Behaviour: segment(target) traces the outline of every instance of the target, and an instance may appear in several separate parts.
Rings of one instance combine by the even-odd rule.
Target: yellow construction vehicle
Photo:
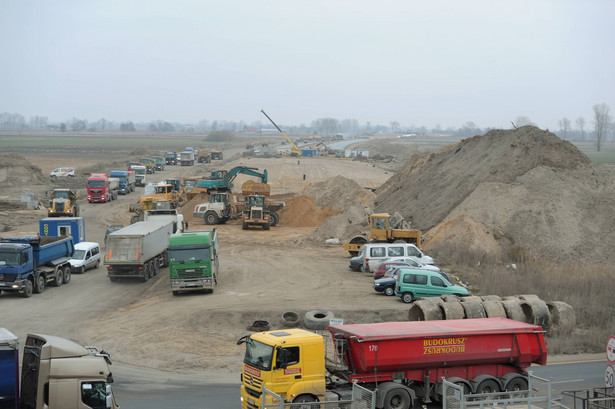
[[[291,156],[302,156],[302,152],[296,144],[284,133],[270,117],[265,113],[263,109],[261,109],[261,111],[267,118],[276,128],[284,137],[289,143],[291,145],[290,152]]]
[[[170,210],[176,208],[174,203],[171,200],[162,198],[155,198],[150,195],[141,199],[139,204],[129,204],[129,212],[136,214],[131,217],[130,223],[132,224],[144,220],[144,215],[146,210]]]
[[[79,197],[79,192],[64,188],[56,188],[51,193],[48,211],[48,217],[55,217],[64,216],[69,217],[79,217],[79,207],[76,202]]]
[[[347,250],[351,256],[357,256],[361,247],[365,244],[371,242],[405,242],[413,244],[420,248],[421,244],[421,231],[408,229],[396,229],[391,226],[391,217],[387,212],[369,215],[370,229],[370,235],[361,235],[353,237],[350,242],[344,245],[345,250]]]
[[[146,196],[142,196],[139,200],[139,204],[142,209],[147,201],[148,202],[151,199],[166,199],[172,202],[175,208],[180,207],[187,202],[185,191],[178,191],[174,185],[169,183],[159,184],[154,186],[155,190],[155,193]]]

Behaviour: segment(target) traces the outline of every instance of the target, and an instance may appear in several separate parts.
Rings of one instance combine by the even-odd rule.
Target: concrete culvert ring
[[[295,327],[299,325],[300,319],[298,314],[294,312],[291,311],[283,313],[282,318],[282,324],[287,327]]]
[[[525,314],[521,306],[521,301],[517,298],[502,299],[502,304],[506,312],[506,317],[513,320],[521,322],[526,322],[525,319],[526,319]]]
[[[549,311],[545,302],[539,299],[535,299],[537,300],[532,300],[521,302],[521,306],[525,313],[527,322],[528,323],[541,326],[545,331],[549,331],[550,323]]]
[[[463,306],[460,302],[453,302],[447,301],[449,302],[444,302],[439,304],[441,311],[443,320],[464,319],[465,313]]]
[[[306,312],[304,319],[304,324],[306,328],[314,330],[326,330],[328,327],[332,318],[334,318],[334,314],[332,312],[324,310],[314,310]]]
[[[546,302],[551,318],[551,323],[550,332],[556,334],[566,334],[571,332],[574,328],[576,324],[576,317],[573,308],[568,304],[561,301]]]
[[[421,321],[442,320],[442,312],[439,304],[437,301],[426,298],[424,299],[420,299],[414,302],[413,303],[408,312],[408,321]]]
[[[481,302],[461,302],[461,306],[462,305],[465,312],[465,318],[485,318],[486,316],[485,311],[483,307]]]
[[[506,318],[507,316],[506,311],[503,306],[501,301],[497,300],[483,300],[483,306],[485,313],[488,318],[499,317]]]
[[[496,295],[487,295],[485,296],[481,296],[482,301],[500,301],[502,298],[500,296]]]

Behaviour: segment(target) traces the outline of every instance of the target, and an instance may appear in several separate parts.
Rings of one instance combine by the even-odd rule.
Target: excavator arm
[[[261,111],[267,118],[276,128],[285,138],[289,143],[291,146],[291,155],[297,156],[301,156],[302,152],[294,142],[285,134],[269,116],[265,113],[263,109],[261,109]],[[265,183],[267,182],[262,182]]]
[[[267,183],[268,178],[267,177],[267,172],[266,168],[262,173],[257,172],[258,168],[247,167],[243,166],[238,166],[233,168],[227,173],[225,178],[228,183],[232,183],[232,182],[239,173],[244,174],[260,178],[261,183]]]

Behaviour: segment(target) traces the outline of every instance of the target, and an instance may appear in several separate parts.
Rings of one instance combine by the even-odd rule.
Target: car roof
[[[86,250],[93,247],[99,246],[99,244],[95,242],[82,242],[75,244],[74,249]]]

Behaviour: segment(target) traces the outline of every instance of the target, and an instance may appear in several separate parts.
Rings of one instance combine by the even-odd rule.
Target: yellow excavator
[[[56,188],[51,193],[48,211],[48,217],[58,217],[62,216],[69,217],[79,217],[79,207],[76,202],[79,197],[79,192],[64,188]]]

